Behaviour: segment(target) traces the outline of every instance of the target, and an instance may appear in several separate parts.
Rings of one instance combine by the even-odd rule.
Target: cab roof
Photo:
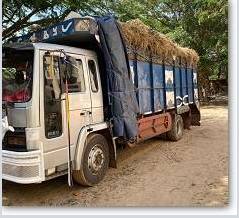
[[[49,46],[54,45],[54,47],[61,44],[61,47],[66,46],[81,48],[89,50],[95,50],[99,47],[99,42],[97,41],[98,35],[98,27],[94,18],[92,17],[87,17],[83,18],[72,18],[48,27],[44,29],[24,35],[17,37],[11,38],[2,46],[15,49],[27,50],[33,49],[33,45],[40,45],[44,47],[44,45],[38,43],[43,43],[49,45]]]
[[[62,48],[65,52],[79,54],[79,55],[96,56],[96,53],[94,51],[86,49],[78,48],[75,47],[62,45],[49,43],[44,43],[38,42],[40,43],[33,43],[34,48],[41,50],[62,50]]]
[[[21,42],[23,43],[14,43],[6,45],[3,46],[3,51],[6,49],[12,50],[25,51],[29,50],[34,50],[34,48],[40,50],[62,50],[62,48],[65,52],[79,54],[79,55],[96,56],[96,54],[94,51],[86,49],[78,48],[70,46],[60,45],[59,44],[45,43],[41,42],[37,43],[25,43]]]
[[[98,35],[98,27],[96,22],[94,18],[92,17],[85,17],[81,18],[72,18],[55,24],[44,29],[39,30],[28,34],[17,37],[10,38],[7,42],[8,43],[23,42],[44,42],[58,44],[63,44],[67,45],[69,44],[90,41],[95,40],[95,36]]]
[[[33,44],[34,43],[26,42],[22,42],[20,43],[17,42],[13,43],[8,43],[3,45],[3,50],[5,49],[9,49],[24,50],[32,50],[34,49]]]

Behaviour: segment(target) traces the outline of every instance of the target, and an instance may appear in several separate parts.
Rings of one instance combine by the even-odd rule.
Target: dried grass
[[[127,46],[131,48],[131,50],[136,51],[140,54],[137,58],[142,60],[144,55],[146,59],[151,57],[155,63],[162,63],[163,60],[166,63],[172,63],[173,61],[177,64],[181,63],[186,66],[196,66],[197,62],[199,61],[199,57],[195,50],[188,48],[179,46],[170,39],[163,34],[152,29],[148,26],[138,19],[134,19],[126,22],[119,22],[122,30],[122,33],[126,41]],[[97,31],[96,23],[91,20],[85,19],[77,21],[76,28],[79,31],[89,31],[93,33]],[[129,58],[134,60],[134,54],[130,51]]]
[[[169,62],[181,58],[182,61],[186,61],[188,66],[196,66],[197,62],[199,61],[199,57],[195,50],[187,48],[184,48],[178,45],[164,35],[158,32],[151,29],[141,21],[138,19],[134,19],[136,20],[132,20],[125,22],[119,22],[122,29],[122,32],[128,46],[135,50],[143,51],[144,55],[156,55],[165,60]]]
[[[86,20],[81,19],[83,20],[78,20],[75,26],[76,30],[85,31],[89,31],[90,29],[90,24],[91,24],[90,20],[84,19]]]
[[[97,31],[97,25],[93,20],[89,19],[77,19],[75,25],[75,29],[78,31],[88,31],[93,34],[95,34]]]

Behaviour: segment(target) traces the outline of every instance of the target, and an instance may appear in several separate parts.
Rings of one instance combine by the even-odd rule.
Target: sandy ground
[[[200,127],[194,127],[190,130],[185,130],[183,139],[178,142],[171,142],[158,138],[151,139],[141,144],[137,147],[120,151],[118,161],[118,169],[110,168],[105,178],[101,183],[94,187],[87,188],[77,185],[72,188],[68,188],[66,175],[41,184],[27,185],[14,184],[3,180],[3,205],[8,206],[29,206],[94,207],[155,206],[188,206],[219,207],[228,205],[228,114],[228,110],[226,106],[207,106],[201,108],[202,120]]]

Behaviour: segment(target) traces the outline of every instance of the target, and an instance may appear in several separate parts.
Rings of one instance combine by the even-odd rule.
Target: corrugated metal
[[[163,70],[163,66],[158,64],[153,64],[153,80],[154,98],[154,112],[160,111],[164,109],[164,85]]]
[[[137,76],[138,82],[138,88],[137,86],[138,94],[138,99],[140,111],[141,114],[150,113],[152,112],[152,108],[151,89],[151,84],[150,80],[151,78],[150,71],[150,67],[149,63],[140,61],[138,61],[137,64],[137,70],[138,78]]]
[[[131,71],[131,78],[135,87],[136,93],[137,98],[140,110],[140,114],[144,115],[147,114],[154,113],[167,109],[172,109],[176,107],[180,107],[181,105],[190,103],[194,103],[194,98],[197,94],[197,90],[196,71],[190,68],[186,68],[184,67],[155,64],[147,61],[130,60],[129,62]],[[166,108],[165,107],[165,100],[166,102]]]

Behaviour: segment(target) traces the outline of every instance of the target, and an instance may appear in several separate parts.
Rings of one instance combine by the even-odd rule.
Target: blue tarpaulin
[[[106,17],[102,17],[97,19],[98,31],[100,39],[101,49],[102,49],[105,62],[105,72],[107,76],[107,83],[108,95],[110,110],[110,115],[113,125],[113,132],[115,137],[123,137],[128,140],[136,137],[138,132],[137,121],[136,117],[139,112],[139,109],[134,88],[132,80],[130,78],[130,71],[125,44],[121,34],[120,29],[114,17],[108,16]]]

